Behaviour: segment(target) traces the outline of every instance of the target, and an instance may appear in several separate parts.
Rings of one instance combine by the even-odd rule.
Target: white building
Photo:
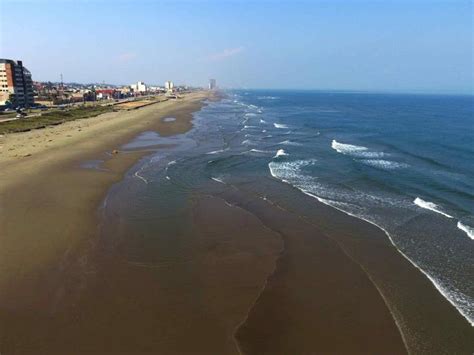
[[[130,85],[131,89],[135,92],[138,92],[143,93],[147,91],[147,87],[144,82],[143,82],[140,81],[135,84]]]
[[[217,85],[216,84],[216,80],[214,79],[209,79],[209,90],[213,90],[216,89]]]
[[[166,91],[173,91],[174,85],[175,84],[171,81],[166,81],[165,83],[165,87]]]

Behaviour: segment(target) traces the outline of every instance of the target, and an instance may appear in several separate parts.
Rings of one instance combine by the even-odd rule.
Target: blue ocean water
[[[266,128],[250,139],[262,150],[271,149],[278,151],[277,156],[268,165],[273,176],[294,186],[322,202],[377,225],[387,232],[392,242],[410,261],[424,272],[436,286],[473,325],[474,317],[474,98],[470,96],[445,96],[314,92],[300,91],[270,91],[266,92],[236,92],[237,98],[261,111],[257,120],[249,120],[248,124],[258,126],[248,130],[253,133]],[[270,135],[269,139],[260,141]]]
[[[145,134],[144,139],[172,145],[173,150],[162,150],[144,161],[133,174],[139,183],[147,183],[147,199],[153,200],[150,215],[156,216],[157,205],[164,205],[168,214],[177,195],[182,196],[215,184],[228,183],[237,188],[241,187],[260,189],[266,179],[273,179],[295,187],[294,193],[308,195],[326,204],[378,226],[386,232],[394,246],[430,279],[436,287],[470,323],[474,322],[474,97],[391,94],[338,93],[332,92],[240,90],[227,92],[225,99],[210,103],[195,115],[194,129],[187,134],[163,140]],[[143,207],[137,209],[143,218]]]

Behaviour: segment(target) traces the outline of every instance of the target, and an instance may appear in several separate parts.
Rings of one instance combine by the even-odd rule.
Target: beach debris
[[[117,154],[120,152],[118,150],[114,149],[112,152],[112,154]]]
[[[31,153],[26,153],[28,154],[23,155],[23,157],[28,157],[32,155]]]

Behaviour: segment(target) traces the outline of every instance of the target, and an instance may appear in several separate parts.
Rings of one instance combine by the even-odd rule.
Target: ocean
[[[194,116],[194,128],[186,134],[164,138],[153,132],[146,132],[121,149],[130,150],[161,146],[133,168],[124,181],[111,189],[103,210],[104,216],[121,215],[120,232],[106,234],[123,236],[119,246],[126,258],[142,263],[153,262],[160,255],[172,263],[168,250],[143,249],[143,243],[153,243],[153,234],[174,234],[174,243],[180,244],[190,227],[183,223],[186,201],[194,194],[225,196],[224,190],[231,188],[253,194],[270,202],[299,201],[304,195],[377,226],[385,232],[395,248],[428,278],[438,290],[462,315],[470,324],[474,326],[474,124],[474,98],[470,96],[456,96],[265,90],[237,90],[226,92],[223,100],[210,102]],[[118,229],[113,222],[103,228]],[[282,198],[281,185],[293,187],[285,190]]]

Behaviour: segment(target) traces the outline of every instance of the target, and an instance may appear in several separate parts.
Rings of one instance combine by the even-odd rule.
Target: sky
[[[162,85],[167,79],[179,84],[205,86],[209,78],[216,78],[220,87],[239,88],[260,88],[448,93],[473,93],[474,82],[473,63],[473,2],[469,0],[352,0],[275,1],[177,0],[172,1],[78,0],[0,0],[0,58],[21,60],[32,73],[34,81],[59,81],[62,73],[65,82],[128,84],[138,81]]]

